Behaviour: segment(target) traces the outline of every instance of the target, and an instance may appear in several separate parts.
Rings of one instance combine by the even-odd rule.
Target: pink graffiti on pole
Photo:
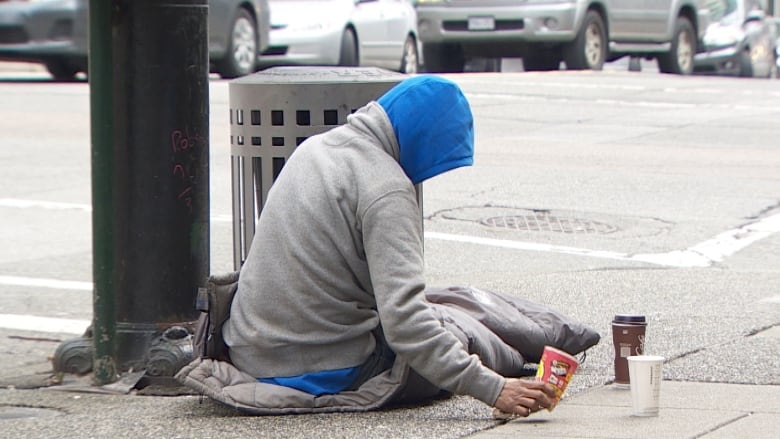
[[[191,160],[191,150],[196,147],[196,142],[202,140],[199,136],[195,136],[194,143],[186,131],[178,130],[171,131],[170,139],[174,162],[172,169],[172,175],[179,178],[181,182],[178,188],[177,200],[186,207],[189,213],[192,213],[193,207],[193,195],[194,175],[187,162]]]

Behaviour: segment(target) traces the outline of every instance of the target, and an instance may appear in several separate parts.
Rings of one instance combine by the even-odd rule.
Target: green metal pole
[[[115,237],[113,219],[115,207],[114,198],[113,98],[112,13],[114,0],[89,0],[89,82],[90,88],[92,200],[93,278],[94,282],[93,299],[93,335],[94,357],[93,371],[95,384],[102,385],[117,380],[116,305],[114,278],[115,269],[114,244]]]
[[[116,356],[120,369],[146,370],[148,376],[169,377],[190,360],[175,346],[155,346],[161,332],[173,327],[192,327],[199,314],[194,305],[197,289],[205,284],[209,268],[209,183],[208,78],[209,70],[208,35],[208,0],[114,0],[113,33],[113,120],[114,178],[113,240],[115,260],[114,281],[116,320]],[[157,355],[149,352],[153,346]]]

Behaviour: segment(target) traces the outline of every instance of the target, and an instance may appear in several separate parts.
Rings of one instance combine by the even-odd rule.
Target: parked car
[[[761,77],[768,78],[774,76],[776,47],[775,26],[771,18],[762,9],[759,0],[710,0],[711,23],[706,30],[704,40],[705,51],[695,56],[695,70],[700,73],[732,75],[743,77]]]
[[[426,70],[433,72],[462,72],[471,59],[482,57],[522,57],[525,70],[559,70],[562,60],[568,69],[587,69],[600,70],[605,62],[628,56],[658,59],[660,70],[667,73],[688,74],[693,71],[693,58],[707,23],[707,13],[702,0],[415,0],[418,16],[418,25]]]
[[[71,80],[80,72],[86,73],[88,66],[88,0],[40,0],[34,1],[20,0],[0,1],[0,60],[35,62],[44,64],[53,77],[58,80]],[[249,74],[255,70],[257,56],[268,45],[269,11],[266,0],[208,0],[209,53],[213,71],[224,77],[230,78]]]
[[[260,67],[287,65],[376,66],[406,73],[416,73],[419,65],[418,41],[415,10],[408,0],[269,0],[271,11],[270,45],[260,58]]]

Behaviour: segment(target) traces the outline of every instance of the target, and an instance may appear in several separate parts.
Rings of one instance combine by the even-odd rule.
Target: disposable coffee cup
[[[614,364],[615,378],[614,382],[617,387],[628,388],[630,381],[627,359],[630,356],[644,355],[644,349],[646,329],[647,324],[645,316],[641,315],[627,314],[617,314],[612,321],[612,331],[614,350]]]
[[[632,411],[633,416],[645,417],[658,416],[659,412],[660,392],[662,377],[662,368],[664,357],[658,356],[628,356],[627,361],[629,366],[630,382],[630,389],[632,400]]]
[[[551,384],[555,389],[556,398],[555,396],[553,407],[560,401],[565,390],[572,378],[579,365],[578,359],[563,351],[549,346],[545,346],[537,371],[536,378],[543,382]]]

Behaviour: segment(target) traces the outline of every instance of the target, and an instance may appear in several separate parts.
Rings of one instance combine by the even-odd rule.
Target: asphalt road
[[[649,319],[646,353],[666,356],[665,379],[753,384],[780,384],[780,346],[777,341],[780,308],[780,81],[660,75],[648,69],[638,74],[615,68],[602,72],[507,73],[452,75],[465,91],[475,113],[476,163],[424,183],[427,274],[431,286],[466,284],[502,291],[550,305],[593,326],[604,336],[592,351],[567,392],[574,395],[612,380],[610,322],[614,313],[644,313]],[[9,362],[0,377],[27,370],[62,340],[79,332],[92,316],[88,84],[40,82],[41,74],[0,74],[0,345]],[[212,273],[233,269],[229,169],[228,82],[216,79],[210,81],[211,139]],[[488,408],[468,398],[457,398],[407,416],[406,412],[374,415],[363,420],[380,426],[387,422],[414,437],[460,437],[490,425]],[[419,420],[430,418],[455,420],[441,430]],[[301,437],[312,432],[299,424]],[[372,437],[370,429],[354,432]]]

